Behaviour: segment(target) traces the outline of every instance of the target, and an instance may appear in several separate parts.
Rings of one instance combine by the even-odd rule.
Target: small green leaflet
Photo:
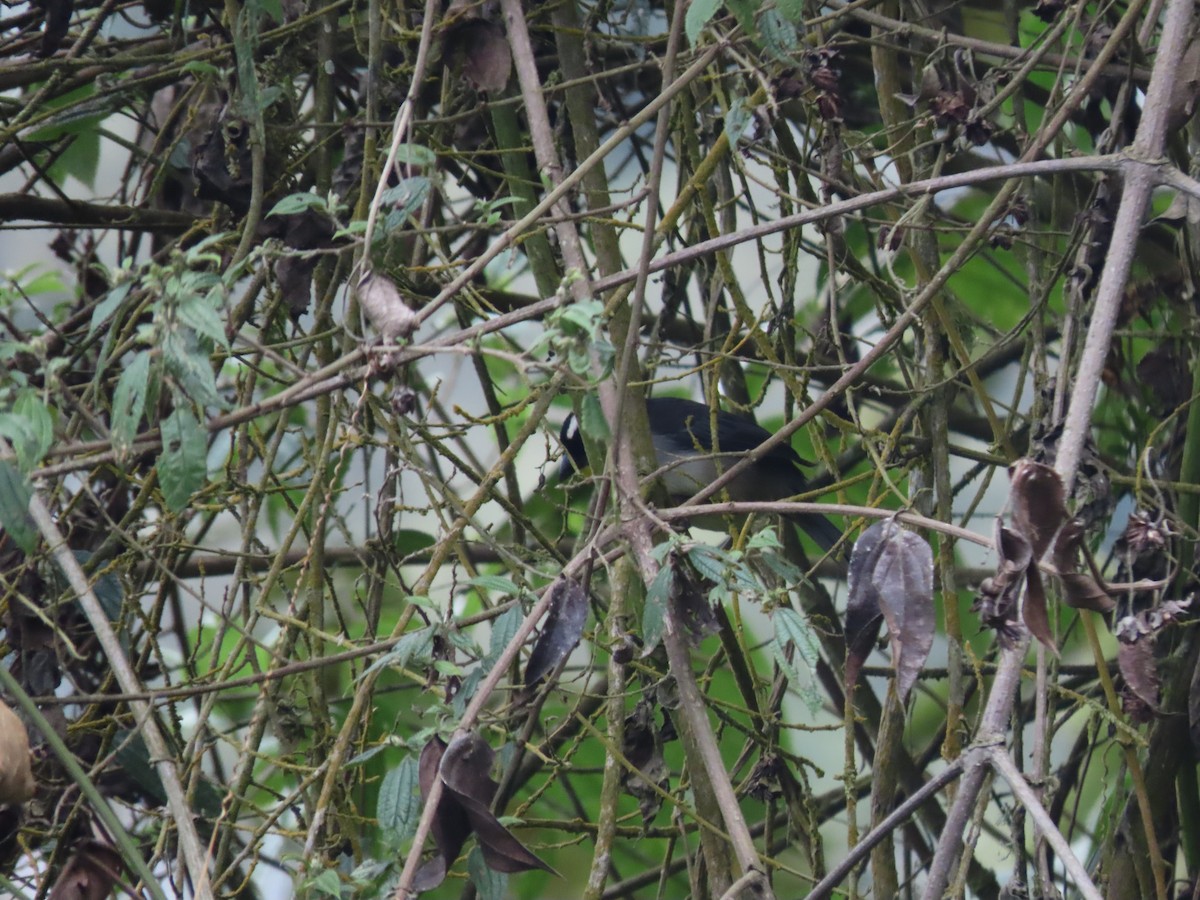
[[[406,143],[398,145],[396,156],[396,163],[400,165],[409,165],[421,167],[433,167],[437,160],[436,154],[428,148],[421,145]]]
[[[89,336],[92,334],[118,310],[121,304],[129,294],[134,282],[132,278],[115,286],[94,308],[89,330]]]
[[[214,286],[205,294],[195,293],[187,295],[178,305],[177,312],[179,320],[199,334],[209,338],[217,345],[225,348],[229,347],[223,323],[217,311],[223,303],[223,294],[220,284]]]
[[[481,662],[482,667],[490,671],[504,650],[516,635],[524,618],[524,613],[519,603],[515,603],[512,607],[493,621],[487,656]]]
[[[410,754],[397,766],[388,771],[380,785],[376,809],[376,816],[390,846],[397,847],[415,830],[419,808],[417,791],[418,783],[418,760]]]
[[[499,593],[510,596],[520,596],[520,589],[512,580],[498,575],[484,574],[471,579],[470,584],[483,590]]]
[[[30,473],[41,461],[53,443],[53,420],[50,410],[32,390],[25,390],[18,396],[11,413],[0,414],[0,433],[11,443],[20,470],[24,473]]]
[[[413,660],[423,663],[430,659],[433,647],[434,629],[431,625],[417,630],[405,633],[391,650],[383,654],[377,659],[359,676],[358,681],[381,669],[392,666],[403,669]]]
[[[767,9],[759,16],[758,23],[763,44],[769,53],[777,59],[786,63],[792,61],[800,48],[795,26],[777,9]]]
[[[649,587],[645,600],[642,625],[643,655],[647,655],[655,649],[661,640],[665,627],[665,619],[674,579],[674,566],[670,560],[662,566]]]
[[[207,432],[189,409],[179,406],[161,425],[163,449],[156,466],[165,502],[169,511],[178,512],[186,507],[192,495],[206,483]]]
[[[480,900],[504,900],[507,893],[507,875],[502,872],[492,870],[487,866],[482,853],[478,847],[474,847],[468,856],[467,863],[468,873]]]
[[[748,108],[744,97],[736,97],[724,117],[724,128],[732,147],[737,147],[753,119],[752,111]]]
[[[331,897],[341,898],[341,883],[336,870],[332,869],[325,869],[309,880],[308,885],[314,890]]]
[[[138,352],[122,373],[113,396],[111,435],[114,449],[120,458],[126,455],[131,448],[144,412],[150,376],[150,351]]]
[[[721,5],[720,0],[692,0],[685,17],[685,30],[690,44],[696,46],[701,29],[714,17]]]
[[[179,382],[188,396],[199,404],[223,409],[227,405],[216,389],[216,381],[208,354],[199,347],[195,339],[190,335],[185,336],[177,331],[167,331],[160,343],[164,361],[168,370]]]
[[[36,544],[37,532],[28,513],[28,508],[32,495],[32,489],[28,479],[24,476],[7,460],[0,460],[0,525],[25,553],[32,553]]]
[[[323,210],[327,210],[327,202],[324,198],[310,191],[288,194],[277,202],[266,216],[280,216],[297,214],[313,208]]]
[[[587,393],[581,398],[579,420],[581,432],[596,442],[603,444],[608,442],[611,438],[611,433],[598,396],[593,393]]]
[[[813,687],[811,675],[806,678],[795,663],[798,656],[810,673],[816,669],[819,661],[819,650],[816,637],[806,620],[791,608],[781,607],[773,610],[774,640],[771,646],[774,655],[781,669],[788,675],[792,688],[800,693],[811,713],[816,713],[820,709],[821,699]],[[795,656],[789,661],[786,649],[789,644],[795,648]]]

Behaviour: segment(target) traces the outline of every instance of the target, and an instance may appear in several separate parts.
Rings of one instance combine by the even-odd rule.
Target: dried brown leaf
[[[863,664],[873,648],[883,622],[883,615],[878,594],[870,574],[877,559],[882,532],[873,527],[866,530],[855,543],[848,566],[848,597],[844,631],[846,643],[845,688],[848,694],[853,691]]]
[[[901,699],[905,699],[931,650],[935,627],[933,596],[933,568],[932,553],[928,543],[891,519],[872,525],[856,543],[851,563],[857,590],[877,596],[879,608],[887,622],[896,676],[896,690]],[[861,553],[861,558],[856,565],[854,558]],[[862,641],[861,630],[857,640]]]
[[[1018,606],[1023,578],[1032,560],[1032,549],[1028,541],[1019,533],[1004,527],[1001,520],[996,519],[995,544],[999,556],[996,574],[982,582],[972,609],[979,614],[984,626],[995,630],[1002,646],[1009,647],[1019,638],[1018,619]]]
[[[368,271],[362,276],[356,287],[356,294],[363,312],[376,330],[385,340],[392,341],[409,338],[419,325],[417,314],[408,306],[396,285],[387,277]]]
[[[1110,612],[1115,606],[1115,602],[1109,594],[1106,587],[1090,575],[1079,572],[1078,555],[1081,550],[1085,530],[1082,522],[1074,518],[1062,527],[1055,542],[1053,558],[1063,590],[1064,603],[1073,608],[1086,609],[1101,613]]]
[[[415,891],[422,892],[430,890],[441,884],[451,863],[457,858],[471,830],[465,811],[444,793],[432,822],[432,832],[436,849],[435,855],[420,866],[414,877],[413,886]],[[418,765],[420,794],[423,803],[427,798],[438,773],[440,764],[446,749],[446,743],[435,736],[422,750]]]
[[[1026,539],[1031,547],[1033,561],[1040,560],[1050,546],[1052,540],[1067,517],[1064,488],[1060,476],[1053,468],[1029,459],[1021,459],[1012,466],[1010,471],[1013,525]]]
[[[588,608],[586,592],[576,581],[561,577],[551,588],[550,608],[544,625],[531,653],[524,675],[524,683],[527,688],[535,685],[543,678],[558,668],[580,642],[586,620]]]
[[[491,812],[490,805],[499,785],[490,776],[494,754],[490,746],[477,735],[470,733],[453,739],[443,755],[439,768],[439,774],[449,795],[462,806],[475,833],[487,866],[494,871],[510,873],[539,869],[557,874],[555,870],[530,851],[507,830]]]
[[[36,786],[31,767],[31,757],[29,739],[24,722],[0,699],[0,804],[21,804],[32,798]]]
[[[1050,629],[1045,592],[1039,569],[1034,564],[1027,569],[1026,578],[1026,595],[1022,610],[1022,617],[1025,625],[1029,632],[1051,651],[1058,655],[1058,650]]]
[[[654,704],[649,697],[644,697],[625,720],[622,753],[636,771],[623,773],[623,784],[628,793],[637,799],[644,826],[649,827],[662,805],[663,790],[668,786],[668,776],[662,748],[663,734],[656,721]]]

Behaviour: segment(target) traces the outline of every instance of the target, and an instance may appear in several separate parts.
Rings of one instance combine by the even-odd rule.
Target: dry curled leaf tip
[[[408,338],[415,332],[420,323],[418,315],[408,305],[396,285],[387,277],[368,271],[360,279],[355,290],[361,307],[365,315],[375,329],[385,340],[396,341]]]

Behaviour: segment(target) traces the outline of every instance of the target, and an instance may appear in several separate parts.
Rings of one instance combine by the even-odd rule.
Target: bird
[[[711,429],[713,410],[703,403],[676,397],[648,398],[646,405],[658,466],[665,469],[661,478],[672,504],[681,503],[715,480],[721,473],[771,437],[771,433],[747,418],[721,410],[714,411],[718,434],[714,453]],[[799,468],[805,462],[786,441],[774,447],[724,487],[733,501],[778,501],[804,492],[806,482]],[[559,479],[565,483],[575,472],[587,469],[588,462],[577,419],[573,413],[564,420],[560,433],[560,441],[564,449],[559,471]],[[826,516],[812,513],[800,513],[787,516],[803,529],[827,553],[844,535]],[[708,527],[712,517],[700,517],[696,523]]]

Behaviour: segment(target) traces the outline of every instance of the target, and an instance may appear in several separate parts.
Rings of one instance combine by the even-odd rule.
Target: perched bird
[[[681,503],[709,484],[746,454],[771,437],[770,433],[750,420],[725,411],[716,411],[718,433],[715,453],[711,432],[712,412],[708,406],[692,400],[666,397],[647,399],[647,411],[659,468],[667,467],[661,478],[673,503]],[[729,498],[735,501],[776,501],[804,492],[805,480],[799,469],[804,462],[787,442],[775,447],[726,485]],[[560,479],[565,480],[588,465],[582,436],[575,416],[571,413],[563,423],[559,438],[565,450],[560,467]],[[788,516],[828,552],[842,536],[842,532],[827,518],[818,514],[805,513]],[[706,519],[701,517],[698,522],[708,527]]]

